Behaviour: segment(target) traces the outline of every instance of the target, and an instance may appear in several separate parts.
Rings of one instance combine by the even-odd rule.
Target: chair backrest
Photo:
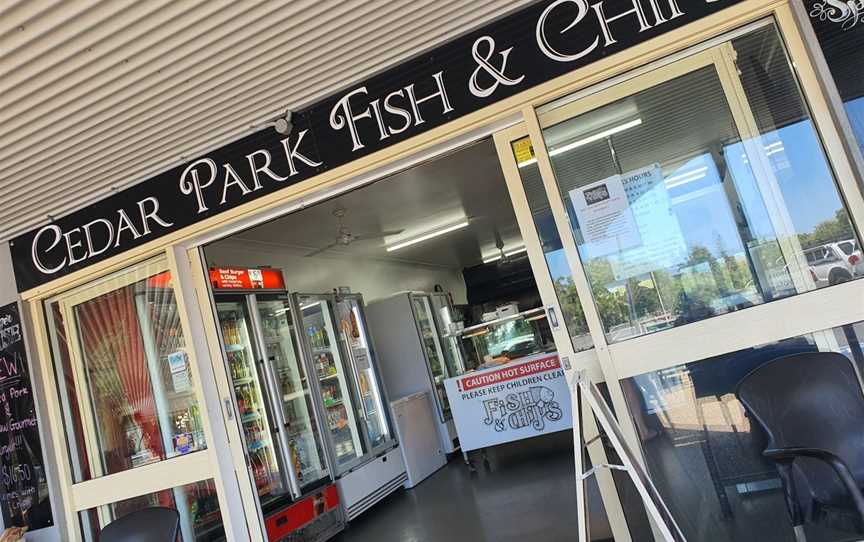
[[[829,352],[809,352],[780,357],[765,364],[745,376],[738,386],[736,394],[748,412],[768,435],[768,448],[805,447],[830,451],[844,460],[857,479],[864,480],[864,396],[854,367],[849,359],[839,353]],[[812,497],[826,501],[838,493],[839,481],[830,467],[817,460],[796,460],[796,470],[805,478]]]
[[[179,514],[175,509],[161,507],[151,507],[142,509],[123,516],[105,527],[101,532],[99,538],[100,542],[176,542],[179,529]]]

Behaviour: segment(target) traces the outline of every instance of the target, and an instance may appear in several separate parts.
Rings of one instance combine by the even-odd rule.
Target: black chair
[[[848,358],[832,351],[795,354],[778,358],[752,371],[739,383],[736,394],[747,412],[767,434],[768,442],[763,455],[776,463],[783,486],[786,502],[798,540],[804,540],[804,522],[822,522],[846,531],[864,532],[864,497],[861,489],[864,485],[864,396],[854,367]]]
[[[174,509],[162,507],[151,507],[138,510],[126,515],[107,525],[101,532],[99,538],[100,542],[176,542],[179,531],[179,513]]]

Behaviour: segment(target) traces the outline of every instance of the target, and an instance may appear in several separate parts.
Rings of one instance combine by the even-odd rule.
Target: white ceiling
[[[0,241],[46,222],[48,214],[58,217],[147,178],[188,158],[233,140],[288,108],[297,110],[325,96],[524,5],[532,0],[299,0],[289,1],[243,0],[3,0],[0,5]]]
[[[507,251],[524,246],[492,140],[485,140],[339,197],[240,233],[223,242],[229,246],[238,243],[245,246],[255,246],[266,252],[286,250],[299,255],[330,244],[337,236],[338,222],[331,212],[338,207],[347,210],[343,223],[353,234],[378,236],[382,231],[405,230],[398,235],[361,240],[328,251],[321,256],[345,260],[346,256],[442,266],[459,269],[482,263],[482,258],[496,254],[496,230]],[[468,218],[468,227],[388,253],[384,246],[417,238],[428,232],[461,222]],[[218,265],[243,265],[243,262],[218,261]]]

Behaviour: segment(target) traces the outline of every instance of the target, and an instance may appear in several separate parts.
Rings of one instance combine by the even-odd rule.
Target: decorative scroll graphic
[[[812,3],[809,13],[810,17],[825,22],[830,22],[840,25],[843,30],[849,30],[857,26],[864,17],[864,0],[825,0]]]
[[[30,530],[51,526],[53,522],[34,399],[29,375],[20,317],[17,304],[13,303],[0,308],[0,509],[5,527],[17,526],[26,527]]]

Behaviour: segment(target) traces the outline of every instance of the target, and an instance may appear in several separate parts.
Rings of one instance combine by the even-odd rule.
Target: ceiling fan
[[[357,241],[376,239],[401,234],[404,229],[384,231],[376,234],[355,234],[348,229],[344,224],[343,220],[348,210],[339,206],[331,212],[338,222],[338,227],[336,236],[332,242],[325,246],[306,254],[305,257],[314,256],[339,246],[346,247]]]
[[[504,242],[497,228],[493,228],[493,233],[495,237],[495,246],[498,251],[497,255],[484,260],[484,263],[494,264],[497,266],[503,266],[515,261],[523,257],[524,249],[505,250]]]

